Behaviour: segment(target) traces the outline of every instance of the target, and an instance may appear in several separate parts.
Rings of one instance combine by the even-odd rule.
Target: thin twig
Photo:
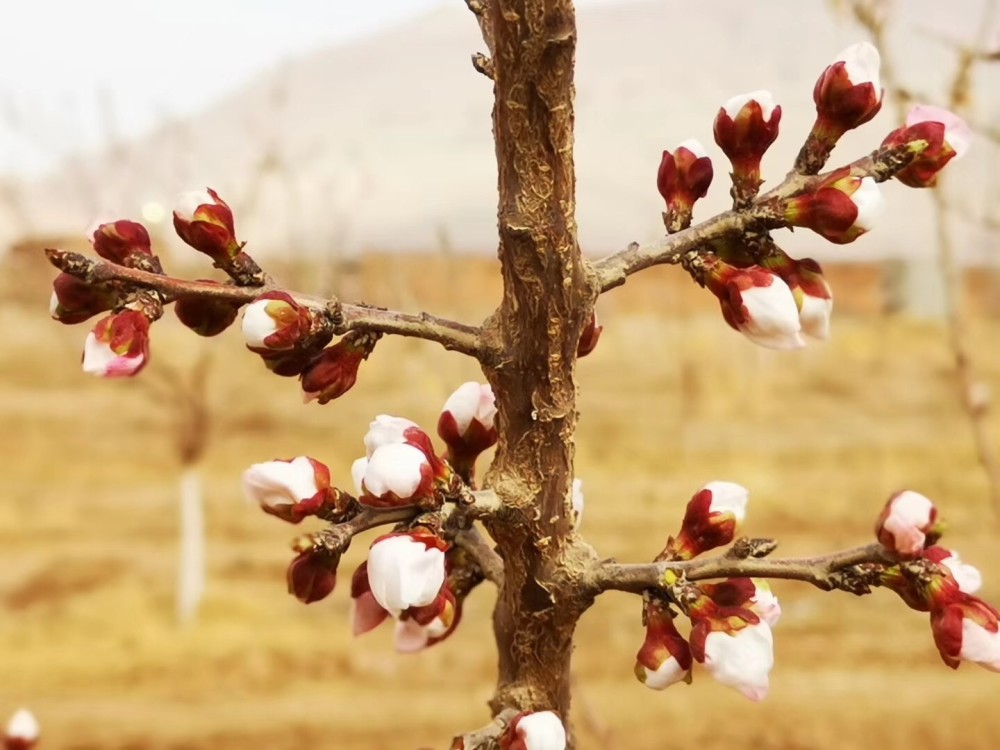
[[[640,593],[648,589],[664,587],[666,573],[671,572],[690,581],[736,577],[773,578],[804,581],[824,590],[836,588],[834,574],[852,566],[868,563],[893,563],[880,544],[875,543],[816,557],[770,559],[750,558],[742,559],[726,555],[680,562],[662,562],[638,564],[621,564],[610,560],[597,564],[591,571],[588,583],[595,593],[612,590]]]
[[[453,750],[493,750],[497,747],[499,739],[506,729],[508,724],[518,713],[513,709],[506,709],[495,717],[491,723],[477,730],[460,735],[454,738],[452,746]]]
[[[298,303],[314,310],[328,312],[333,318],[333,330],[336,335],[342,335],[352,330],[377,332],[419,338],[436,342],[448,349],[475,357],[479,355],[481,346],[480,329],[424,313],[412,314],[344,303],[335,298],[325,299],[283,289],[271,284],[255,287],[244,287],[184,280],[125,267],[102,260],[63,250],[48,249],[45,254],[54,266],[91,284],[109,281],[117,281],[158,291],[169,301],[185,296],[219,299],[248,304],[267,291],[286,291]]]
[[[455,544],[469,552],[482,570],[485,577],[497,586],[502,586],[504,577],[503,562],[501,557],[483,536],[476,527],[471,527],[457,532],[454,537]]]

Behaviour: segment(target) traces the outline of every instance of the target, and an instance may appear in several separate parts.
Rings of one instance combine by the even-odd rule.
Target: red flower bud
[[[99,321],[86,339],[82,363],[84,371],[95,375],[107,377],[126,377],[136,375],[149,361],[149,320],[141,313],[132,309],[107,316]]]
[[[301,373],[300,377],[306,403],[315,399],[322,405],[341,396],[353,387],[356,381],[360,364],[370,355],[379,337],[377,334],[360,334],[348,333],[342,339],[313,358]]]
[[[584,329],[578,342],[577,357],[580,358],[587,356],[595,349],[604,327],[599,325],[596,310],[594,310],[590,319]]]
[[[677,231],[689,225],[694,204],[699,199],[705,196],[713,178],[713,169],[711,161],[700,143],[692,138],[678,145],[674,152],[664,150],[657,176],[657,187],[666,204],[668,220],[670,231]]]
[[[148,233],[144,226],[138,223],[126,220],[119,220],[100,224],[90,233],[90,239],[96,253],[103,258],[118,265],[129,266],[134,265],[135,256],[152,256],[151,241]]]
[[[233,214],[228,205],[220,198],[216,192],[209,188],[205,191],[191,191],[183,194],[178,198],[177,205],[173,213],[173,224],[178,236],[188,245],[212,258],[217,265],[224,265],[233,260],[242,251],[242,244],[236,239]]]
[[[877,49],[869,43],[860,43],[843,50],[835,61],[823,71],[814,88],[814,100],[817,111],[817,120],[812,131],[825,143],[834,144],[846,131],[856,128],[872,119],[880,111],[883,94],[879,79],[880,57]]]
[[[336,582],[336,572],[339,558],[324,550],[311,550],[300,554],[293,559],[287,570],[287,579],[288,591],[303,603],[308,604],[324,599],[334,590]]]
[[[872,228],[885,209],[885,201],[874,178],[851,175],[850,168],[846,167],[833,172],[819,184],[815,191],[791,199],[785,203],[784,219],[791,225],[810,228],[831,242],[838,244],[848,244]]]
[[[690,559],[706,551],[728,544],[733,540],[737,527],[745,517],[748,493],[744,487],[731,482],[712,481],[693,495],[687,506],[680,533],[668,542],[667,553],[671,559],[680,560]]]
[[[216,336],[228,328],[235,320],[243,303],[209,297],[190,296],[178,298],[174,306],[175,313],[180,321],[187,327],[199,335],[207,337]],[[221,286],[217,281],[202,279],[199,282]]]
[[[60,273],[53,282],[53,293],[50,300],[50,314],[53,319],[65,324],[74,324],[82,322],[95,315],[112,309],[117,302],[117,293],[106,284],[89,284],[67,273]]]
[[[798,260],[791,258],[779,250],[761,262],[764,268],[780,277],[787,285],[791,291],[799,312],[799,318],[803,333],[817,339],[824,340],[829,337],[829,327],[833,304],[832,291],[823,274],[821,266],[814,260],[809,258]]]
[[[955,601],[932,611],[931,624],[934,640],[944,663],[955,670],[963,660],[977,663],[991,671],[1000,672],[1000,611],[974,596],[962,594]]]
[[[932,187],[936,182],[937,174],[954,158],[959,158],[965,154],[971,142],[971,130],[961,118],[947,110],[931,106],[917,106],[910,111],[905,126],[891,132],[883,142],[882,146],[905,146],[920,141],[926,142],[926,148],[909,164],[894,175],[897,180],[910,187]]]
[[[714,123],[714,135],[716,142],[732,163],[734,179],[753,181],[759,187],[760,163],[763,155],[778,136],[782,108],[774,103],[772,93],[762,90],[740,95],[728,100],[720,109]]]
[[[645,612],[646,628],[646,638],[636,657],[634,672],[638,680],[653,690],[662,690],[680,681],[690,683],[691,677],[692,655],[687,641],[679,634],[673,621],[674,615],[669,608],[655,601],[650,601],[646,606]]]
[[[798,349],[804,346],[798,309],[793,294],[784,281],[774,273],[756,266],[737,268],[717,260],[710,268],[705,280],[706,287],[720,300],[720,307],[725,321],[755,344],[769,348],[784,350]]]

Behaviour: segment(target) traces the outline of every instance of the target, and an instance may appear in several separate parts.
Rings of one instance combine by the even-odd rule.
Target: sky
[[[0,30],[0,173],[38,173],[72,152],[96,147],[110,135],[133,136],[148,130],[164,117],[180,117],[205,107],[209,102],[280,60],[374,32],[455,0],[85,0],[12,0]]]

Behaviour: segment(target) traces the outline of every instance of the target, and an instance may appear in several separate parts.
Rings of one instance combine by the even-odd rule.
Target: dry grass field
[[[0,304],[0,464],[0,718],[27,704],[42,721],[46,748],[81,750],[228,750],[237,748],[370,750],[445,747],[453,731],[482,725],[494,674],[489,585],[472,593],[462,626],[451,640],[417,657],[393,654],[388,629],[352,641],[347,626],[348,598],[343,583],[329,600],[305,608],[283,591],[292,529],[243,503],[237,477],[249,462],[306,453],[322,458],[345,483],[368,422],[377,412],[397,413],[433,426],[442,401],[454,386],[477,375],[472,363],[420,341],[383,340],[353,392],[325,407],[302,405],[296,381],[271,377],[232,331],[212,343],[212,440],[202,468],[206,487],[209,581],[200,621],[184,630],[173,624],[178,470],[169,430],[174,411],[139,382],[102,382],[83,375],[77,364],[86,326],[65,328],[46,319],[47,287],[38,281],[35,306]],[[906,485],[938,499],[952,529],[945,541],[987,572],[986,597],[1000,603],[998,527],[956,398],[943,330],[935,324],[878,316],[872,275],[838,269],[833,281],[840,300],[832,341],[794,354],[759,351],[726,328],[709,298],[671,269],[657,269],[611,293],[600,307],[606,328],[596,352],[579,366],[581,423],[576,452],[588,502],[582,531],[604,555],[632,561],[648,560],[676,528],[684,501],[704,481],[727,478],[749,486],[752,497],[747,532],[781,539],[779,554],[817,552],[868,541],[876,513],[889,493]],[[655,694],[635,682],[631,665],[643,636],[635,597],[607,594],[581,621],[575,665],[580,742],[583,749],[724,748],[813,749],[995,748],[1000,742],[1000,676],[966,665],[956,674],[939,662],[926,620],[883,591],[862,600],[779,582],[785,615],[776,632],[777,663],[768,700],[754,705],[696,672],[694,684]],[[463,259],[409,260],[404,263],[369,262],[352,282],[370,300],[480,320],[500,297],[491,261],[476,261],[468,274],[459,274]],[[151,378],[167,363],[184,371],[206,346],[170,316],[154,327]],[[973,332],[980,373],[995,393],[1000,391],[1000,320],[979,314]],[[4,274],[22,299],[36,276]],[[348,574],[365,553],[360,539],[341,566]],[[609,736],[599,740],[593,723],[608,725]]]

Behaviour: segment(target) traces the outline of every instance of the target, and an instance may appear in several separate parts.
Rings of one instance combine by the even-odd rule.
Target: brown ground
[[[450,389],[476,374],[472,364],[420,341],[385,340],[365,367],[356,391],[326,407],[301,405],[296,383],[269,376],[230,333],[217,341],[211,389],[216,430],[203,466],[208,498],[209,588],[198,625],[182,631],[172,623],[177,471],[168,426],[173,415],[139,382],[101,382],[82,375],[76,366],[86,327],[64,328],[45,319],[46,289],[37,289],[37,309],[0,306],[0,402],[2,471],[0,482],[0,718],[27,704],[42,720],[47,748],[398,749],[444,747],[453,732],[483,724],[495,661],[488,627],[492,592],[486,585],[472,595],[463,625],[450,641],[420,656],[396,657],[386,630],[352,641],[347,630],[347,596],[342,586],[328,601],[304,608],[283,591],[292,529],[243,504],[236,480],[248,462],[307,452],[325,460],[344,483],[370,417],[385,410],[431,424]],[[648,559],[676,527],[683,501],[702,483],[715,477],[739,481],[753,490],[748,534],[778,536],[782,555],[827,550],[870,540],[873,519],[888,493],[906,485],[937,498],[951,524],[950,543],[987,572],[986,596],[1000,602],[1000,558],[995,521],[956,400],[942,330],[934,325],[874,316],[872,275],[839,274],[836,288],[841,302],[832,341],[793,355],[755,350],[724,326],[706,294],[680,282],[677,270],[659,268],[602,301],[606,330],[596,353],[580,365],[581,409],[577,462],[588,500],[583,530],[603,554],[633,561]],[[792,584],[776,585],[785,606],[770,697],[758,706],[696,674],[695,684],[653,694],[634,681],[631,664],[642,637],[637,599],[620,593],[604,597],[581,623],[575,667],[579,683],[577,723],[584,748],[995,748],[1000,737],[1000,677],[970,665],[954,673],[940,664],[924,617],[882,592],[863,600]],[[485,261],[467,285],[444,292],[443,285],[377,264],[359,283],[371,299],[481,319],[498,297]],[[154,328],[154,361],[147,380],[168,361],[184,369],[203,344],[170,320]],[[974,331],[979,369],[993,392],[1000,390],[1000,321],[980,317]],[[365,550],[363,541],[344,559],[349,572]],[[610,727],[614,742],[597,739],[594,722]]]

